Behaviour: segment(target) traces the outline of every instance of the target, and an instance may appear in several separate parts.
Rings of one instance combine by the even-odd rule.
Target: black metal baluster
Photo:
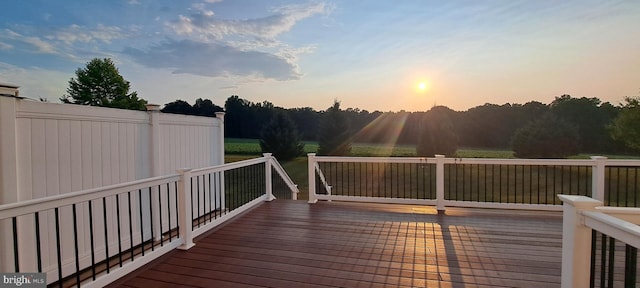
[[[141,254],[143,257],[145,253],[144,244],[144,232],[142,203],[142,193],[140,188],[138,191],[139,208],[140,230],[140,238],[141,244],[140,242],[141,250]],[[149,198],[149,202],[151,202],[150,200]]]
[[[573,167],[571,166],[568,167],[569,175],[569,180],[568,178],[569,184],[569,194],[574,195],[572,187],[572,181],[573,183],[572,175]]]
[[[467,182],[466,176],[468,168],[468,164],[459,164],[458,167],[460,168],[461,172],[461,179],[459,179],[457,180],[461,180],[462,186],[460,191],[461,195],[461,196],[460,200],[464,201],[467,200],[467,194],[469,193],[466,193],[467,188],[468,184],[467,186],[468,180]]]
[[[607,252],[607,239],[608,237],[604,234],[602,234],[601,246],[600,273],[600,287],[605,287],[606,275],[607,275],[606,271],[607,265],[606,267],[607,256],[606,258]]]
[[[498,166],[499,170],[499,193],[500,201],[497,201],[501,203],[503,202],[502,197],[502,175],[503,165],[500,165]]]
[[[58,279],[59,287],[63,287],[62,268],[61,241],[60,236],[59,215],[59,208],[57,207],[55,208],[54,209],[55,223],[56,235],[56,245],[57,261]]]
[[[120,194],[116,194],[116,207],[117,227],[117,232],[118,248],[119,266],[122,267],[122,260],[123,262],[122,255],[122,243],[121,230],[120,207],[119,198]]]
[[[164,240],[163,233],[164,233],[163,229],[163,225],[162,206],[162,200],[161,202],[162,194],[162,186],[160,185],[158,185],[158,203],[159,211],[158,209],[159,225],[159,233],[161,248],[163,245]],[[151,247],[153,248],[155,245]]]
[[[151,187],[148,188],[149,194],[149,198],[148,196],[149,202],[149,208],[150,218],[149,216],[150,222],[150,232],[151,238],[150,236],[151,251],[154,251],[155,245],[156,245],[154,237],[154,225],[153,211],[152,194]],[[160,188],[158,184],[158,199],[159,203],[161,198],[159,194]],[[162,217],[159,217],[160,222],[162,221]]]
[[[76,270],[75,274],[76,278],[76,284],[79,288],[80,286],[80,273],[79,252],[78,236],[77,227],[77,217],[76,206],[75,202],[72,206],[73,227],[74,243],[75,268]]]
[[[627,244],[625,252],[625,278],[624,282],[625,288],[635,287],[636,282],[637,260],[637,248]]]
[[[488,201],[487,196],[487,182],[488,184],[487,175],[487,164],[485,164],[483,165],[484,181],[484,201],[486,202]]]
[[[12,232],[13,240],[14,260],[14,268],[16,273],[19,273],[20,271],[19,259],[18,240],[17,221],[17,217],[13,216],[15,217],[12,217]]]
[[[37,268],[39,273],[42,273],[41,244],[40,229],[39,212],[35,212],[34,215],[35,226],[36,240],[36,250],[37,264]]]
[[[178,238],[180,237],[179,233],[180,229],[179,215],[179,208],[178,199],[179,195],[178,190],[178,181],[174,182],[175,208],[175,212],[176,230],[175,228],[176,234],[176,238]]]
[[[597,243],[596,245],[597,239],[597,231],[594,229],[592,229],[591,243],[591,247],[590,268],[590,288],[594,288],[595,284],[595,279],[596,259],[596,251]]]
[[[172,240],[172,234],[171,218],[170,191],[170,185],[168,182],[166,185],[167,187],[167,191],[166,189],[167,195],[167,210],[168,226],[169,238],[169,242],[173,241]]]
[[[212,173],[208,173],[208,183],[209,199],[208,204],[209,202],[209,211],[208,209],[209,222],[213,221],[212,220],[212,214],[214,210],[213,204],[215,195],[213,189],[214,191],[214,187],[212,184]]]
[[[196,189],[197,213],[197,227],[200,227],[201,225],[201,206],[200,208],[201,203],[200,194],[201,194],[200,187],[200,176],[196,176]],[[193,194],[193,190],[192,188],[192,192]]]
[[[190,201],[189,205],[191,206],[190,224],[191,223],[190,227],[192,227],[189,229],[193,229],[194,225],[193,226],[194,214],[194,203],[193,205],[194,199],[194,198],[193,179],[193,177],[189,179],[190,187]]]
[[[614,277],[615,249],[615,245],[616,239],[612,237],[609,237],[609,260],[608,275],[609,273],[608,280],[608,287],[613,287]]]
[[[620,167],[616,167],[616,171],[617,179],[616,200],[618,204],[617,206],[619,206],[621,201],[620,192],[621,191],[620,184],[620,172],[621,168]]]
[[[105,255],[106,269],[108,275],[110,272],[109,250],[108,237],[108,231],[107,216],[106,197],[102,197],[103,215],[104,232],[105,248]]]
[[[130,247],[130,251],[131,261],[134,261],[134,256],[133,233],[132,213],[131,196],[131,192],[127,192],[128,211],[129,227]]]
[[[90,250],[91,248],[91,261],[92,279],[94,280],[96,279],[95,262],[94,232],[93,225],[93,212],[92,205],[93,207],[92,199],[88,201],[89,224]]]

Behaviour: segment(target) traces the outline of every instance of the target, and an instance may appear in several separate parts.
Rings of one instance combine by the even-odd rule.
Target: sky
[[[484,104],[525,103],[531,101],[549,103],[557,96],[568,94],[574,97],[596,97],[616,105],[626,96],[640,95],[640,1],[539,0],[433,1],[400,1],[346,0],[324,1],[203,0],[198,1],[152,0],[57,1],[43,0],[3,0],[0,12],[0,83],[19,85],[21,96],[58,102],[78,68],[83,68],[92,58],[111,58],[138,96],[155,104],[164,104],[180,99],[193,103],[198,98],[210,99],[220,107],[231,94],[255,102],[267,101],[284,108],[307,107],[325,111],[337,99],[343,108],[351,107],[371,111],[425,111],[438,104],[460,111]]]

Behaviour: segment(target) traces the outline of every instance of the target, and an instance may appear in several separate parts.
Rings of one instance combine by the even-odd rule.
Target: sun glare
[[[420,81],[422,82],[418,82],[418,84],[414,87],[416,87],[416,91],[420,93],[423,93],[429,90],[430,86],[428,82],[424,81]]]

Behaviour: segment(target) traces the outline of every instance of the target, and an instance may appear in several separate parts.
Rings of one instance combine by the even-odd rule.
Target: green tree
[[[588,152],[592,153],[599,152],[609,152],[616,148],[611,140],[610,134],[607,128],[615,118],[618,112],[609,102],[602,103],[600,99],[583,97],[579,98],[574,98],[569,95],[563,95],[556,98],[550,105],[550,111],[555,117],[563,120],[574,126],[577,130],[578,137],[581,152]]]
[[[59,99],[65,103],[106,107],[136,110],[146,110],[147,101],[143,99],[139,99],[136,92],[129,93],[130,83],[123,78],[113,63],[111,59],[107,58],[101,59],[95,58],[88,62],[84,69],[80,68],[76,70],[76,78],[70,79],[66,94]]]
[[[610,128],[611,136],[616,140],[623,142],[628,147],[637,151],[640,151],[640,97],[625,97],[625,103],[622,107],[622,109],[614,120]]]
[[[340,110],[340,103],[336,99],[333,105],[324,112],[320,123],[318,139],[319,148],[318,149],[318,155],[326,155],[337,156],[348,155],[351,150],[349,123],[342,110]]]
[[[301,143],[300,136],[292,120],[283,112],[279,112],[274,114],[273,118],[269,121],[263,129],[261,135],[260,146],[263,153],[273,153],[273,156],[282,161],[287,161],[304,154],[304,144]]]
[[[579,150],[578,140],[579,138],[576,127],[550,113],[537,120],[531,122],[516,131],[512,139],[512,148],[517,158],[565,158],[569,156],[578,154]]]
[[[194,115],[195,113],[194,108],[187,102],[183,100],[175,100],[175,101],[165,104],[165,106],[160,110],[164,113],[181,114],[190,115]]]
[[[426,112],[421,122],[420,133],[418,144],[416,147],[416,154],[420,156],[432,157],[437,154],[453,157],[457,150],[458,138],[453,128],[453,125],[448,114],[455,112],[444,106],[436,106]]]

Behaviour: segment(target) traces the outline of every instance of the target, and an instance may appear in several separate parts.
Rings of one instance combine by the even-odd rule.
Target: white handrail
[[[293,193],[298,194],[299,190],[297,186],[286,172],[279,162],[277,160],[275,157],[270,158],[272,162],[272,166],[275,170],[292,192]]]
[[[637,248],[640,248],[640,226],[632,223],[604,213],[595,211],[584,211],[581,213],[585,216],[584,225],[585,225],[600,232]]]
[[[89,189],[76,192],[52,196],[3,205],[0,206],[0,220],[33,213],[40,211],[66,206],[74,204],[111,196],[123,193],[165,184],[178,181],[180,174],[172,174],[164,176],[150,178],[112,185]]]
[[[318,163],[316,162],[314,166],[315,167],[315,171],[317,172],[323,186],[325,187],[326,191],[331,191],[331,187],[327,182],[323,173],[320,168]]]

